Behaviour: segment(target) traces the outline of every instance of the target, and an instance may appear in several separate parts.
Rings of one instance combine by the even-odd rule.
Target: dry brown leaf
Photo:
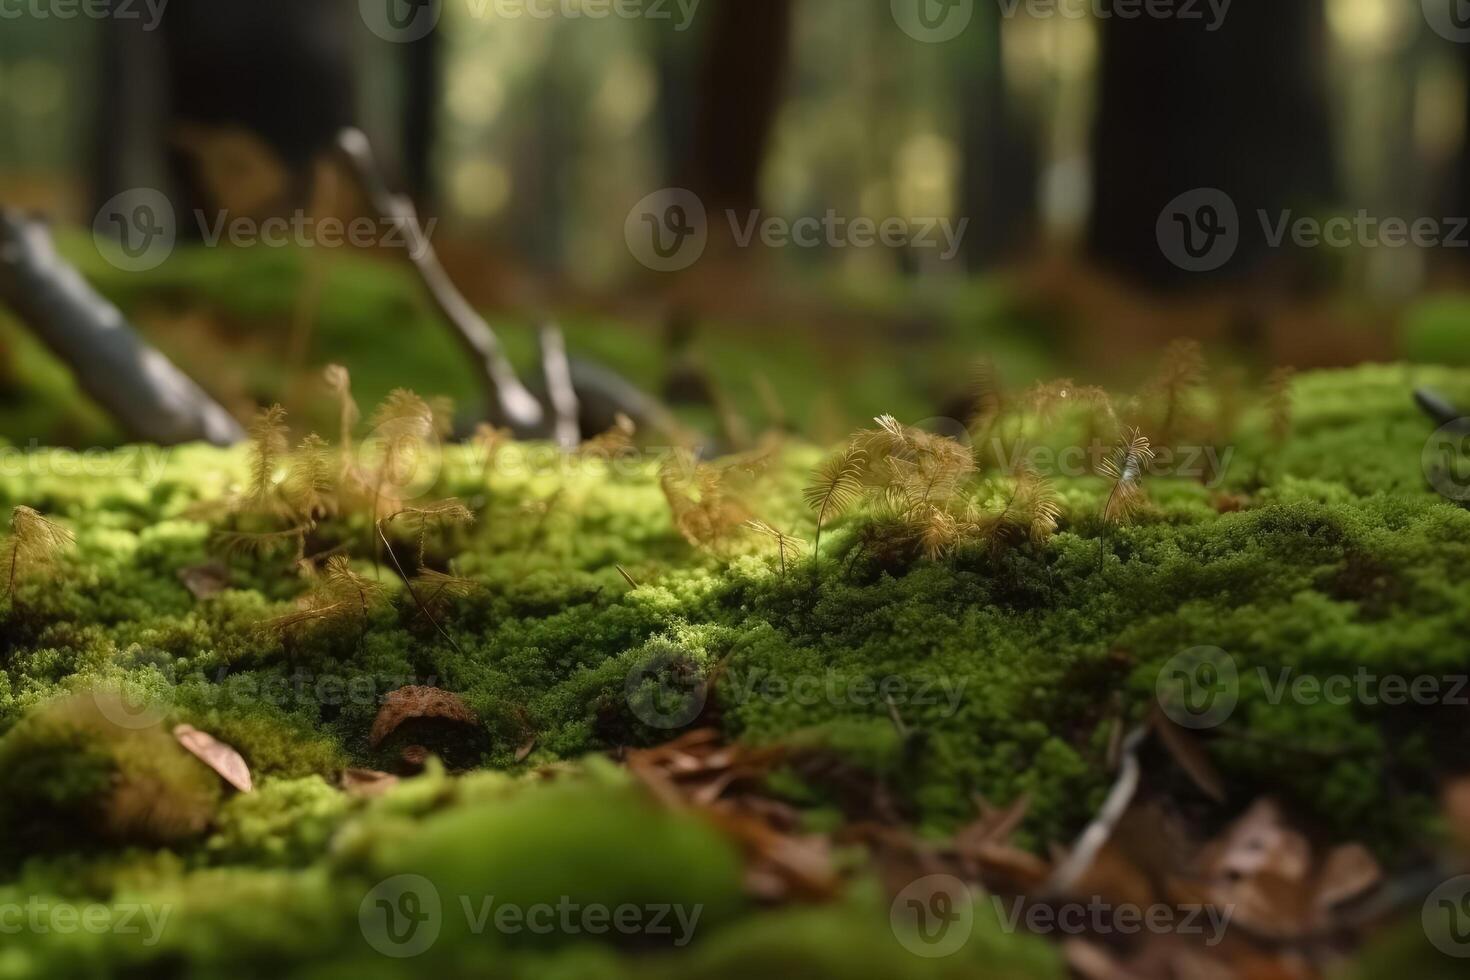
[[[1226,798],[1226,789],[1223,779],[1211,761],[1205,747],[1196,735],[1180,726],[1156,707],[1153,714],[1152,722],[1155,732],[1170,755],[1196,786],[1209,797],[1222,804]]]
[[[1335,907],[1360,896],[1378,885],[1383,879],[1381,866],[1366,848],[1358,844],[1347,844],[1336,848],[1328,854],[1317,877],[1314,900],[1317,910],[1325,914]]]
[[[210,735],[187,724],[174,726],[173,735],[180,745],[215,771],[228,783],[241,792],[248,793],[253,790],[253,781],[247,764],[238,751]]]
[[[534,749],[537,743],[537,739],[532,737],[518,748],[514,758],[516,763],[521,763],[525,761]]]
[[[408,686],[396,690],[387,695],[373,723],[370,735],[370,743],[375,749],[405,721],[417,718],[432,718],[473,726],[479,725],[479,719],[459,695],[439,688],[423,686]]]
[[[179,569],[177,576],[183,584],[196,599],[203,600],[215,595],[227,588],[231,582],[230,569],[222,563],[213,561],[202,564]]]

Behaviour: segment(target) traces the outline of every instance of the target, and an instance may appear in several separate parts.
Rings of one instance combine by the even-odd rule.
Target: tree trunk
[[[238,127],[256,135],[274,152],[291,176],[304,182],[293,190],[294,205],[305,197],[304,179],[315,156],[330,149],[339,130],[354,123],[354,87],[352,40],[356,5],[330,0],[252,0],[248,4],[221,0],[172,0],[162,25],[169,118],[165,133],[172,169],[186,207],[207,203],[194,166],[177,147],[180,135],[191,127]]]
[[[1103,22],[1099,109],[1094,140],[1094,207],[1089,238],[1093,256],[1107,267],[1150,286],[1170,286],[1201,279],[1172,262],[1159,243],[1158,223],[1165,207],[1179,195],[1202,187],[1226,193],[1237,208],[1239,245],[1232,258],[1212,275],[1234,277],[1249,272],[1270,251],[1257,214],[1263,209],[1275,222],[1285,208],[1302,209],[1329,202],[1334,188],[1324,69],[1323,0],[1293,0],[1289,3],[1236,3],[1219,29],[1208,31],[1209,12],[1203,20],[1114,18]]]
[[[999,5],[982,4],[987,20],[970,28],[975,40],[958,72],[962,87],[960,103],[963,146],[962,198],[964,215],[970,218],[966,250],[967,266],[977,272],[999,260],[1015,255],[1035,228],[1038,214],[1038,156],[1035,134],[1009,103],[1002,61],[1002,29]]]
[[[705,55],[700,75],[691,164],[690,189],[699,195],[710,212],[727,208],[750,210],[758,205],[760,176],[784,83],[791,38],[792,0],[707,0],[709,22],[705,29]]]

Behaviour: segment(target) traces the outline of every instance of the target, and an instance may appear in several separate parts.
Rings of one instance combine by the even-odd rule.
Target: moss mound
[[[1070,837],[1094,811],[1106,787],[1109,738],[1153,710],[1160,682],[1189,650],[1216,648],[1234,667],[1234,706],[1205,739],[1235,805],[1275,791],[1334,835],[1371,839],[1387,850],[1422,833],[1438,779],[1465,766],[1464,709],[1381,698],[1306,696],[1295,681],[1340,677],[1450,678],[1465,674],[1470,513],[1430,488],[1429,425],[1412,406],[1412,387],[1427,383],[1470,405],[1470,373],[1388,366],[1301,376],[1293,386],[1290,437],[1279,438],[1267,411],[1249,411],[1207,477],[1148,476],[1148,504],[1127,524],[1100,520],[1108,485],[1084,470],[1054,477],[1062,516],[1051,539],[1002,549],[973,544],[936,561],[871,547],[871,516],[851,515],[824,529],[822,561],[784,560],[767,537],[735,533],[708,549],[693,549],[671,519],[653,452],[608,462],[513,444],[489,462],[472,447],[446,447],[430,494],[462,499],[478,516],[474,525],[392,542],[462,584],[426,603],[403,593],[364,519],[341,519],[312,548],[348,550],[389,596],[338,627],[283,634],[260,628],[310,590],[281,555],[226,560],[222,587],[194,595],[190,574],[219,563],[206,504],[247,483],[247,454],[189,447],[162,454],[120,449],[79,474],[38,453],[22,474],[0,474],[0,504],[32,506],[76,532],[76,551],[48,576],[23,581],[0,605],[0,779],[22,799],[93,800],[134,735],[100,752],[67,696],[96,689],[121,691],[167,725],[186,721],[236,746],[263,786],[220,807],[208,837],[77,878],[73,825],[36,845],[49,891],[163,895],[191,924],[161,945],[133,950],[38,940],[27,964],[185,961],[208,971],[276,969],[336,941],[335,961],[309,956],[303,975],[337,975],[364,955],[358,905],[380,880],[414,872],[456,895],[489,882],[524,905],[569,893],[610,905],[677,900],[705,907],[711,935],[678,952],[591,941],[557,949],[452,933],[428,954],[459,970],[511,951],[515,970],[617,975],[619,969],[724,975],[741,946],[784,964],[800,948],[813,970],[880,976],[903,950],[824,940],[887,913],[874,897],[832,909],[756,914],[740,901],[735,862],[705,828],[649,814],[610,776],[559,789],[524,783],[519,772],[620,747],[666,741],[691,724],[718,724],[732,739],[798,744],[860,773],[927,829],[948,829],[971,815],[976,794],[998,805],[1030,793],[1033,803],[1021,840],[1038,847]],[[383,695],[410,684],[455,691],[484,725],[484,766],[507,774],[417,778],[370,806],[333,788],[344,765],[383,765],[368,737]],[[766,523],[810,540],[815,526],[800,492],[821,451],[786,444],[745,500]],[[849,805],[841,787],[794,767],[781,787],[816,822]],[[1065,418],[1033,426],[1032,450],[1086,445],[1083,423]],[[1040,976],[1056,966],[1024,942],[1014,954]],[[934,966],[935,975],[1020,976],[977,966]],[[243,901],[259,907],[259,921],[239,921],[222,910]],[[986,956],[1019,941],[996,934],[980,941]],[[648,861],[652,837],[668,857]],[[131,832],[121,843],[158,844]]]

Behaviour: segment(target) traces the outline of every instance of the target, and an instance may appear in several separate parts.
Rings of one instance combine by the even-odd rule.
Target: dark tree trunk
[[[1331,201],[1334,186],[1324,71],[1323,0],[1292,0],[1286,3],[1257,2],[1233,4],[1223,25],[1211,33],[1203,20],[1111,18],[1103,24],[1099,108],[1094,141],[1094,207],[1089,238],[1092,255],[1104,265],[1135,280],[1158,287],[1200,281],[1197,273],[1184,272],[1165,256],[1155,229],[1162,211],[1177,195],[1199,188],[1216,188],[1230,196],[1239,213],[1239,248],[1215,276],[1237,276],[1257,266],[1269,249],[1257,215],[1263,209],[1275,220],[1285,208],[1301,209]]]
[[[694,24],[686,34],[669,30],[665,22],[649,21],[650,45],[658,80],[658,98],[655,111],[664,181],[668,184],[677,184],[692,179],[692,147],[694,143],[694,121],[697,111],[696,83],[700,51],[698,38],[692,35],[699,30],[700,21],[697,17]]]
[[[730,208],[749,210],[758,205],[760,175],[786,76],[791,36],[792,0],[707,0],[706,48],[699,81],[699,98],[694,121],[690,187],[711,210]]]
[[[100,25],[95,114],[91,144],[92,212],[100,211],[106,201],[126,190],[146,185],[163,190],[168,182],[163,151],[166,123],[165,80],[162,68],[162,47],[158,34],[144,30],[146,20],[108,16]],[[110,7],[119,7],[126,0],[110,0]]]
[[[970,218],[966,249],[967,266],[975,272],[1019,252],[1037,221],[1038,167],[1037,143],[1034,132],[1009,103],[1003,69],[1000,6],[982,3],[981,10],[989,15],[983,24],[977,23],[968,34],[976,39],[958,72],[962,90],[960,99],[963,146],[962,202],[964,215]]]
[[[437,131],[441,70],[442,45],[439,30],[433,30],[421,39],[404,45],[403,74],[403,98],[400,116],[403,148],[403,181],[405,190],[417,200],[421,210],[432,209],[434,201],[433,152]]]
[[[163,21],[173,114],[179,122],[243,126],[264,138],[292,168],[301,167],[333,143],[339,130],[353,122],[352,23],[356,5],[329,0],[251,0],[250,4],[224,0],[173,0]]]

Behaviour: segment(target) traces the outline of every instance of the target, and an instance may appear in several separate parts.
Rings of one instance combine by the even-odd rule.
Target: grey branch
[[[542,366],[548,397],[554,416],[554,439],[562,449],[575,449],[581,440],[579,400],[575,388],[563,334],[555,323],[549,322],[543,324],[539,332]]]
[[[460,293],[444,269],[420,223],[412,202],[405,196],[393,193],[382,176],[365,133],[351,127],[340,132],[337,144],[353,176],[375,211],[384,219],[400,226],[408,237],[410,259],[438,311],[449,322],[494,401],[499,420],[521,436],[545,431],[545,412],[540,402],[521,384],[492,329]]]
[[[58,255],[45,224],[11,211],[0,211],[0,297],[44,344],[72,370],[80,387],[125,429],[129,437],[168,446],[203,440],[220,446],[241,442],[246,434],[229,413],[134,330],[117,308],[90,287],[73,266]]]
[[[1141,775],[1138,752],[1151,729],[1146,724],[1133,730],[1123,742],[1121,764],[1117,778],[1099,813],[1078,838],[1068,856],[1054,871],[1045,889],[1047,895],[1063,895],[1069,893],[1093,864],[1128,809],[1138,789]]]

